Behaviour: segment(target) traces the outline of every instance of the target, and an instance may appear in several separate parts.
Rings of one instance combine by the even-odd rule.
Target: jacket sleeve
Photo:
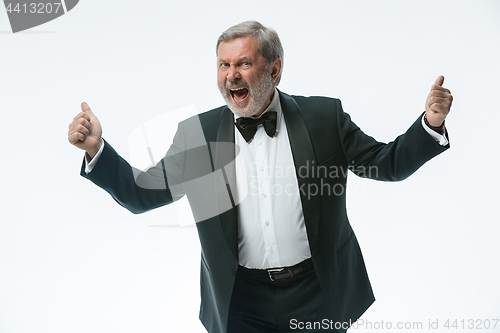
[[[378,180],[389,181],[398,181],[406,179],[426,162],[437,155],[449,148],[449,145],[442,146],[433,139],[425,130],[422,126],[421,121],[422,113],[418,118],[405,133],[399,136],[393,141],[387,144],[379,142],[362,132],[358,126],[351,121],[350,116],[343,111],[340,101],[337,99],[337,120],[338,130],[342,147],[350,170],[360,177],[365,177]]]
[[[82,166],[80,174],[108,192],[119,204],[135,214],[139,214],[170,203],[181,198],[184,194],[182,184],[183,172],[184,168],[183,163],[184,154],[178,152],[183,152],[182,141],[183,134],[180,125],[172,145],[167,154],[160,162],[144,171],[134,168],[125,160],[104,140],[104,148],[100,157],[90,174],[85,173],[85,162]]]

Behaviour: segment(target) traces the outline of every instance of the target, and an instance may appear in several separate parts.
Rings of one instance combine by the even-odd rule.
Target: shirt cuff
[[[425,113],[424,116],[422,116],[421,122],[424,129],[434,140],[442,146],[444,146],[448,145],[449,141],[448,140],[445,136],[438,133],[430,128],[425,123],[424,119]],[[446,134],[446,130],[445,128],[445,132]]]
[[[93,158],[89,161],[88,160],[88,155],[89,154],[85,153],[85,173],[88,174],[92,171],[99,158],[101,155],[104,148],[104,143],[103,141],[99,150]]]

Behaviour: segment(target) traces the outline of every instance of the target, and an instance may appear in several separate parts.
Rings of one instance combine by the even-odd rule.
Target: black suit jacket
[[[359,176],[388,181],[399,181],[409,176],[428,160],[447,149],[436,142],[423,129],[420,116],[406,133],[387,144],[381,143],[362,132],[343,111],[339,100],[330,98],[291,96],[279,92],[283,112],[287,128],[300,191],[300,195],[312,258],[319,283],[330,306],[328,312],[332,321],[342,323],[354,322],[373,303],[374,298],[359,245],[347,217],[345,188],[348,168]],[[102,154],[91,173],[85,174],[83,166],[81,174],[109,192],[118,203],[135,213],[140,213],[169,203],[182,194],[182,184],[207,172],[224,169],[222,176],[224,188],[217,186],[202,192],[185,190],[192,208],[203,201],[203,197],[217,198],[213,204],[220,205],[218,214],[204,219],[198,219],[197,227],[201,244],[201,296],[200,319],[209,332],[226,332],[228,312],[238,261],[238,229],[236,209],[232,196],[235,175],[234,168],[225,166],[234,159],[235,149],[228,149],[227,143],[234,143],[234,118],[232,112],[225,106],[198,115],[195,122],[201,127],[206,145],[198,148],[195,154],[183,154],[191,133],[188,125],[194,118],[180,123],[173,145],[165,159],[144,173],[134,169],[106,143]],[[208,163],[200,163],[200,155],[206,154]],[[189,172],[189,179],[183,179],[183,175],[192,168],[198,169]]]

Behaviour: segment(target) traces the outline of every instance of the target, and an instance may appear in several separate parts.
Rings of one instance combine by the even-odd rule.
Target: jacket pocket
[[[347,239],[340,247],[337,251],[337,254],[340,254],[345,248],[353,238],[354,234],[354,232],[351,232],[350,236]]]
[[[201,257],[201,261],[202,263],[209,272],[210,270],[210,269],[207,263],[204,255],[203,254],[202,252]]]
[[[332,155],[321,162],[317,164],[318,166],[327,165],[334,159],[336,155]]]

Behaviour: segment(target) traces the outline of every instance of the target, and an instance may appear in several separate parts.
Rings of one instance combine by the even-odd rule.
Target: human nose
[[[239,72],[237,67],[232,66],[228,68],[227,75],[227,80],[229,81],[233,81],[237,80],[241,78],[241,76]]]

